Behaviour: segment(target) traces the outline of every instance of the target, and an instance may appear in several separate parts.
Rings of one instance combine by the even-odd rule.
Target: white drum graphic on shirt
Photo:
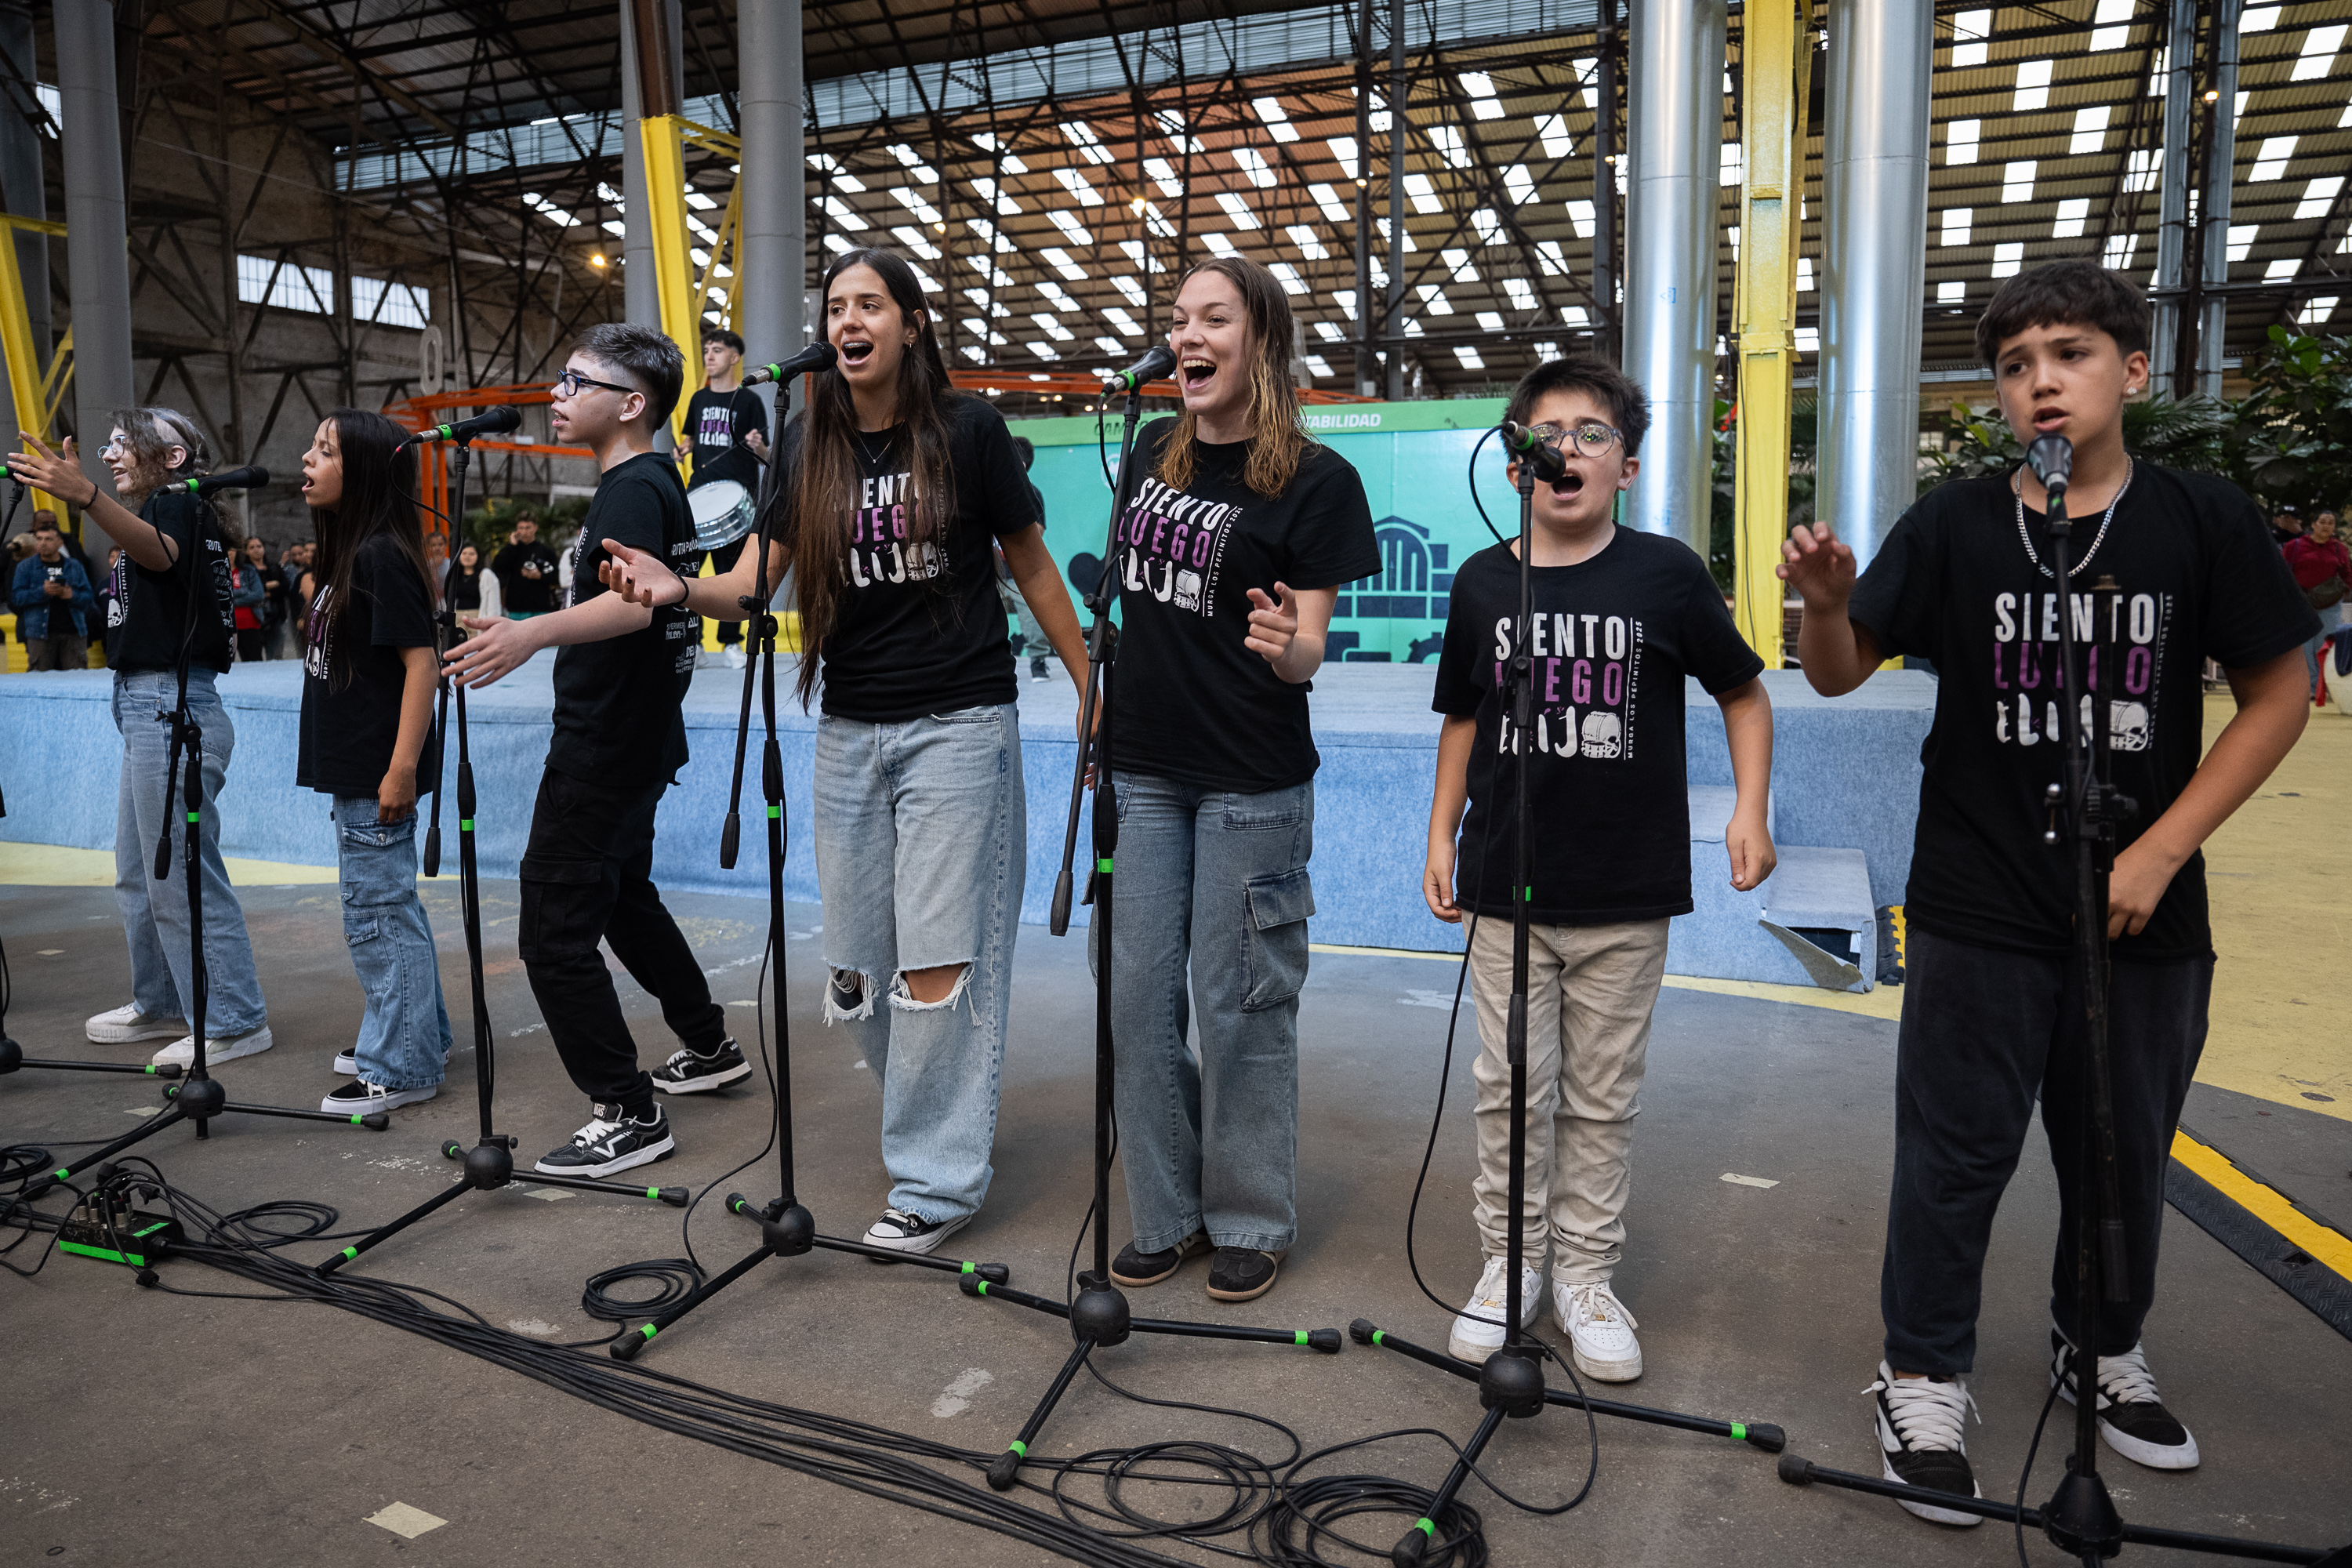
[[[1530,678],[1535,708],[1533,742],[1538,754],[1629,763],[1633,755],[1639,667],[1644,647],[1644,627],[1637,618],[1595,614],[1538,614],[1533,617],[1530,635]],[[1500,617],[1494,623],[1492,646],[1494,689],[1506,692],[1516,616]],[[1497,731],[1497,752],[1507,755],[1514,753],[1513,703],[1506,697]]]
[[[850,546],[845,559],[845,579],[859,587],[935,579],[946,574],[950,563],[944,545],[940,541],[911,542],[911,472],[900,472],[865,479],[858,506],[850,517]]]
[[[2094,594],[2074,591],[2065,596],[2081,659],[2085,663],[2087,689],[2076,699],[2086,743],[2094,720],[2093,693],[2107,697],[2111,752],[2144,752],[2154,745],[2164,640],[2171,608],[2170,595],[2119,595],[2109,627],[2097,627]],[[2059,702],[2065,684],[2061,658],[2061,595],[2053,591],[1994,595],[1991,605],[1995,738],[2000,743],[2025,747],[2058,743],[2062,733]],[[2102,670],[2102,659],[2110,643],[2120,660],[2119,680],[2111,680]]]
[[[1224,543],[1243,509],[1231,504],[1209,502],[1147,476],[1118,526],[1113,546],[1118,550],[1122,591],[1149,595],[1159,602],[1213,619],[1216,590]]]

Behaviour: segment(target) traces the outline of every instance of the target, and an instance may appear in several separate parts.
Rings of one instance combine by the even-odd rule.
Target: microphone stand
[[[2109,879],[2121,826],[2137,814],[2137,803],[2112,784],[2110,687],[2102,686],[2117,669],[2116,631],[2121,591],[2112,574],[2095,578],[2090,595],[2096,647],[2087,684],[2080,679],[2073,605],[2072,525],[2066,509],[2073,447],[2063,437],[2044,437],[2029,448],[2028,461],[2046,488],[2053,574],[2061,595],[2059,680],[2063,783],[2047,786],[2045,845],[2070,843],[2074,868],[2074,953],[2084,993],[2086,1024],[2083,1079],[2090,1113],[2082,1129],[2074,1198],[2076,1323],[2071,1374],[2074,1384],[2074,1447],[2055,1492],[2040,1510],[1955,1495],[1820,1467],[1792,1453],[1780,1460],[1780,1479],[1793,1485],[1817,1484],[1931,1503],[1938,1508],[2039,1529],[2059,1549],[2088,1568],[2117,1555],[2126,1542],[2270,1562],[2352,1567],[2352,1545],[2330,1551],[2128,1524],[2123,1521],[2098,1470],[2098,1340],[2103,1306],[2129,1301],[2128,1268],[2116,1156],[2110,1044]]]
[[[697,1286],[683,1300],[613,1343],[607,1352],[614,1360],[631,1361],[660,1333],[771,1258],[794,1258],[816,1248],[862,1255],[877,1262],[911,1264],[1001,1286],[1010,1279],[1008,1267],[905,1252],[817,1233],[813,1215],[797,1198],[794,1173],[783,886],[785,854],[785,796],[776,721],[775,681],[779,622],[772,611],[768,574],[776,509],[761,505],[753,593],[737,601],[751,616],[729,806],[722,828],[720,866],[732,870],[740,846],[740,810],[755,681],[765,722],[761,776],[766,809],[771,1005],[776,1021],[775,1059],[772,1070],[780,1195],[758,1208],[740,1192],[727,1194],[725,1210],[759,1225],[761,1243],[721,1273]],[[779,413],[789,405],[789,382],[778,379]],[[770,464],[762,490],[777,482],[777,468]]]
[[[1066,934],[1073,887],[1072,868],[1081,802],[1091,759],[1095,791],[1091,819],[1094,862],[1087,887],[1094,921],[1096,1071],[1092,1268],[1077,1274],[1077,1296],[1070,1302],[965,1278],[959,1286],[968,1295],[1004,1300],[1069,1321],[1074,1346],[1014,1438],[986,1472],[989,1486],[1001,1492],[1010,1489],[1055,1405],[1096,1350],[1118,1346],[1133,1332],[1298,1345],[1336,1354],[1343,1343],[1337,1329],[1272,1329],[1138,1318],[1111,1279],[1108,1220],[1116,1070],[1112,1022],[1114,861],[1118,829],[1109,724],[1096,728],[1097,712],[1111,701],[1118,634],[1109,618],[1118,588],[1118,529],[1133,486],[1132,458],[1143,377],[1129,380],[1116,483],[1100,574],[1084,603],[1093,616],[1087,634],[1088,675],[1081,703],[1077,742],[1062,861],[1053,899],[1050,931]]]
[[[464,685],[443,677],[440,683],[442,729],[435,739],[446,762],[446,718],[450,691],[456,690],[457,748],[458,853],[462,921],[467,953],[475,1052],[479,1137],[472,1151],[446,1139],[440,1146],[444,1158],[464,1162],[459,1181],[318,1264],[313,1271],[321,1279],[471,1191],[491,1192],[515,1181],[513,1152],[519,1139],[494,1131],[495,1054],[486,994],[476,839],[476,791],[471,763]],[[684,1207],[689,1194],[685,1187],[625,1186],[586,1177],[533,1173],[523,1179],[536,1184],[654,1199],[675,1207]],[[452,519],[463,520],[471,436],[452,437]],[[436,771],[433,823],[426,842],[426,875],[437,875],[439,858],[438,822],[442,778]],[[439,622],[440,635],[455,637],[455,609],[446,605]]]
[[[1359,1318],[1349,1330],[1355,1342],[1392,1351],[1477,1384],[1484,1415],[1422,1516],[1390,1551],[1395,1568],[1414,1568],[1433,1547],[1451,1553],[1452,1544],[1438,1538],[1439,1523],[1505,1419],[1528,1419],[1550,1405],[1729,1438],[1774,1453],[1785,1447],[1784,1430],[1775,1424],[1727,1422],[1603,1399],[1546,1386],[1542,1370],[1543,1345],[1523,1335],[1521,1275],[1524,1253],[1525,1136],[1528,1096],[1527,1046],[1530,930],[1531,822],[1528,775],[1534,719],[1529,630],[1532,623],[1532,505],[1538,477],[1549,482],[1565,471],[1558,450],[1539,442],[1517,451],[1519,607],[1503,701],[1508,705],[1510,749],[1515,784],[1512,973],[1506,1024],[1506,1051],[1510,1079],[1505,1341],[1481,1365],[1402,1340]]]
[[[210,1119],[228,1113],[362,1126],[380,1132],[390,1125],[385,1113],[352,1114],[232,1102],[206,1069],[208,984],[202,905],[201,826],[204,809],[203,732],[189,709],[188,691],[194,627],[200,616],[212,613],[212,574],[205,556],[212,542],[206,529],[201,478],[179,482],[198,503],[197,525],[185,547],[184,615],[177,656],[175,707],[168,716],[158,715],[172,727],[163,819],[154,866],[155,880],[169,879],[176,784],[179,789],[177,819],[182,830],[182,868],[188,909],[192,997],[189,1007],[193,1056],[185,1079],[164,1089],[170,1107],[135,1131],[26,1184],[26,1196],[34,1197],[133,1145],[183,1121],[194,1121],[197,1140],[208,1140]],[[121,1065],[112,1070],[142,1071],[137,1065]]]

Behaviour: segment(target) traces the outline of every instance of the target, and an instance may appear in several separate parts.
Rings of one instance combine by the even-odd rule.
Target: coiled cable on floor
[[[685,1258],[647,1259],[619,1266],[589,1277],[581,1298],[582,1311],[591,1318],[615,1323],[658,1315],[683,1302],[699,1287],[704,1275],[700,1268]],[[635,1280],[654,1280],[658,1288],[648,1297],[626,1297],[614,1294],[612,1287]]]

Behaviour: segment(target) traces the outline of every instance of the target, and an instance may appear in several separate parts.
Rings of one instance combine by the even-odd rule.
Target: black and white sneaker
[[[1882,1360],[1878,1380],[1864,1391],[1874,1394],[1875,1423],[1885,1479],[1958,1497],[1981,1498],[1965,1451],[1965,1418],[1975,1407],[1972,1396],[1956,1378],[1897,1378]],[[1899,1498],[1902,1508],[1930,1521],[1959,1527],[1974,1527],[1981,1516]]]
[[[675,1150],[674,1141],[661,1108],[654,1107],[649,1120],[630,1120],[618,1103],[596,1102],[591,1121],[568,1143],[537,1161],[535,1170],[546,1174],[604,1177],[635,1166],[667,1159]]]
[[[1030,662],[1030,678],[1033,682],[1049,682],[1052,678],[1048,671],[1045,659],[1040,657],[1032,658]]]
[[[2096,1377],[2099,1387],[2098,1428],[2105,1444],[2116,1453],[2145,1467],[2169,1471],[2197,1468],[2201,1458],[2195,1438],[2163,1405],[2140,1343],[2125,1355],[2099,1356]],[[2052,1378],[2062,1398],[2071,1405],[2076,1402],[2073,1346],[2053,1325]]]
[[[890,1206],[871,1225],[863,1238],[867,1245],[908,1253],[929,1254],[935,1250],[946,1237],[968,1224],[971,1216],[968,1215],[938,1223]]]
[[[437,1097],[438,1084],[411,1089],[393,1089],[357,1078],[322,1098],[321,1111],[359,1117],[389,1111],[398,1107],[427,1100]]]
[[[684,1094],[715,1090],[749,1077],[752,1070],[731,1037],[722,1041],[714,1053],[704,1057],[684,1047],[674,1053],[662,1067],[650,1074],[654,1088],[667,1093]]]
[[[1115,1284],[1129,1288],[1146,1288],[1161,1282],[1173,1276],[1189,1258],[1213,1250],[1205,1232],[1196,1230],[1171,1247],[1147,1253],[1139,1251],[1132,1241],[1123,1246],[1111,1265],[1111,1279]]]

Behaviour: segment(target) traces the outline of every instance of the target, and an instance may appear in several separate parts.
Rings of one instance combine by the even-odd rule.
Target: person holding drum
[[[843,1025],[882,1084],[882,1152],[893,1187],[864,1239],[873,1246],[928,1254],[977,1213],[990,1186],[1015,935],[1025,878],[1026,828],[1016,679],[994,581],[997,545],[1076,687],[1086,679],[1086,649],[1003,418],[990,404],[952,390],[920,286],[906,260],[888,249],[850,248],[824,275],[824,323],[838,364],[814,377],[807,411],[782,426],[766,505],[773,510],[769,584],[792,564],[803,646],[798,688],[804,702],[823,689],[815,751],[814,850],[823,905],[827,1023]],[[605,542],[604,584],[638,604],[739,619],[755,585],[756,550],[723,576],[681,580],[656,553]]]
[[[740,384],[744,341],[732,331],[711,326],[703,331],[701,344],[705,385],[688,400],[685,426],[692,445],[688,500],[695,517],[698,542],[708,551],[712,570],[721,574],[734,567],[751,525],[753,499],[760,489],[760,471],[767,458],[766,409],[757,395]],[[716,637],[728,650],[730,663],[742,664],[740,622],[720,620]]]

